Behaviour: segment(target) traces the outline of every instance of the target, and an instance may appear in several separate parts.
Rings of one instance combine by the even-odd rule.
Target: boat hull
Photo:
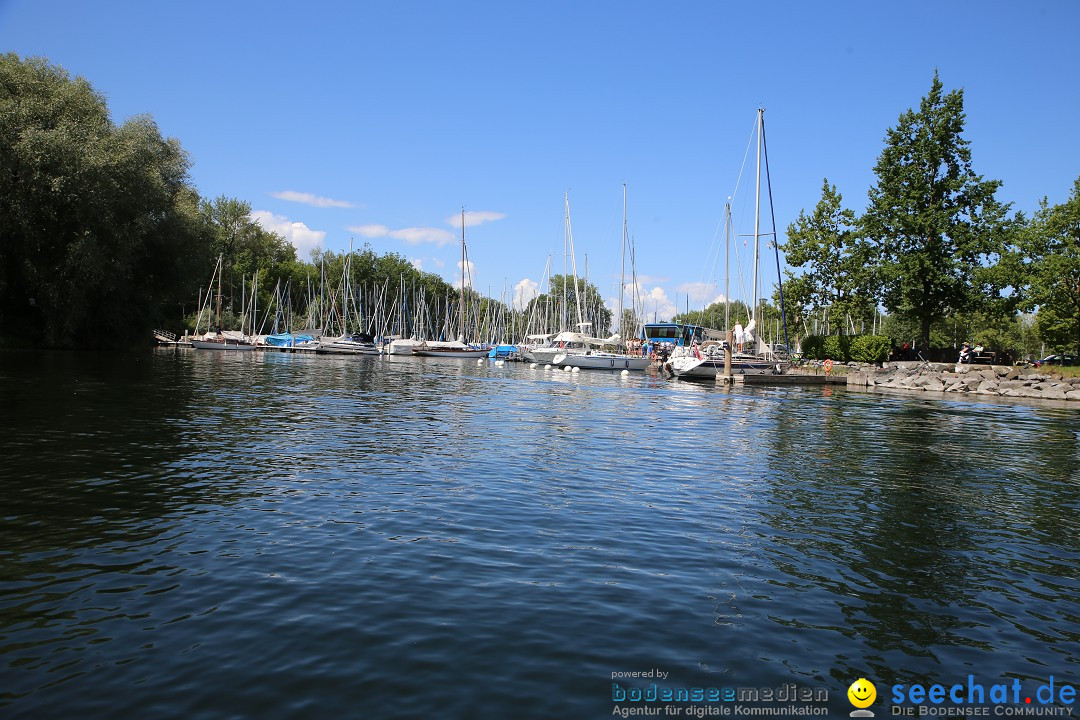
[[[450,348],[429,348],[425,349],[419,348],[412,348],[412,354],[421,357],[447,357],[467,359],[468,358],[487,358],[490,353],[490,349],[480,349],[464,348],[460,349]]]
[[[564,348],[552,347],[538,347],[527,350],[523,355],[526,360],[530,362],[535,362],[539,364],[549,364],[553,363],[554,358],[560,355],[580,354],[584,352],[584,349],[579,350],[575,349],[569,350]]]
[[[231,340],[224,341],[202,340],[193,340],[190,341],[192,348],[203,350],[210,350],[234,352],[237,351],[255,351],[255,345]]]
[[[692,379],[715,379],[724,375],[725,362],[721,359],[699,359],[688,356],[673,358],[668,365],[676,377]],[[760,358],[741,358],[733,357],[731,364],[731,375],[760,374],[781,374],[787,370],[787,364],[779,361],[771,361]]]
[[[358,344],[342,342],[319,343],[317,350],[318,354],[340,354],[363,355],[377,355],[381,354],[379,348],[372,344]]]
[[[609,353],[588,353],[586,354],[564,354],[555,356],[552,360],[552,364],[562,367],[577,367],[583,369],[618,370],[645,370],[651,363],[650,358]]]

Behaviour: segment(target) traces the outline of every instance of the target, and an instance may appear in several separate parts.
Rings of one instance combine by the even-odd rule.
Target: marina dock
[[[731,376],[732,383],[737,384],[760,386],[801,386],[824,385],[847,385],[847,375],[806,374],[741,374]],[[718,375],[717,382],[724,383],[724,378]]]

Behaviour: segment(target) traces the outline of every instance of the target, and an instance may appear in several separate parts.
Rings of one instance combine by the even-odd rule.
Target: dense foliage
[[[789,271],[785,289],[785,304],[799,311],[806,307],[829,308],[830,314],[841,319],[837,325],[842,327],[846,318],[868,319],[873,316],[875,306],[876,274],[870,260],[873,248],[858,234],[857,219],[853,210],[843,208],[841,194],[826,179],[823,184],[822,197],[813,213],[807,216],[803,211],[787,231],[787,241],[782,245],[788,265],[804,268],[804,272],[797,277]]]
[[[105,100],[85,81],[39,59],[23,60],[10,53],[0,57],[0,337],[59,347],[90,347],[148,343],[153,326],[178,331],[219,325],[226,329],[324,328],[328,331],[412,332],[414,319],[421,316],[431,329],[448,335],[460,293],[435,274],[419,272],[400,254],[377,255],[368,247],[352,254],[325,252],[307,262],[298,259],[293,245],[254,221],[250,204],[231,198],[201,199],[189,181],[187,156],[176,140],[163,138],[151,118],[140,116],[116,126],[110,119]],[[477,332],[485,320],[494,333],[495,317],[508,311],[469,292],[469,325]],[[210,287],[219,258],[221,307],[217,308],[217,287]],[[384,327],[373,327],[377,308]],[[417,302],[425,303],[426,312],[417,314]]]
[[[881,363],[889,357],[893,343],[889,337],[877,335],[810,335],[802,339],[802,353],[805,358],[813,360],[831,359],[835,361],[844,362]]]
[[[1049,206],[1045,200],[1024,234],[1022,244],[1026,270],[1028,307],[1039,307],[1036,325],[1039,334],[1054,349],[1080,354],[1080,178],[1078,178],[1067,201],[1057,206]]]
[[[976,309],[1000,295],[988,269],[994,266],[1008,228],[1007,207],[993,197],[1002,182],[984,179],[973,171],[970,145],[962,136],[965,121],[962,90],[945,93],[936,72],[930,92],[921,102],[918,111],[910,110],[901,115],[897,127],[888,129],[885,147],[875,167],[877,183],[869,192],[870,204],[862,219],[863,232],[874,248],[882,302],[887,310],[917,319],[923,344],[929,344],[930,328],[936,318]]]
[[[12,53],[0,57],[0,333],[46,344],[94,346],[145,339],[164,308],[195,291],[190,281],[204,262],[209,240],[199,222],[198,196],[188,182],[188,158],[176,140],[163,138],[151,118],[138,116],[118,126],[111,121],[104,99],[86,82],[40,60],[22,61]]]
[[[916,109],[904,111],[895,127],[888,129],[883,150],[875,166],[876,183],[869,189],[869,205],[861,217],[843,206],[838,188],[824,181],[821,199],[811,215],[803,212],[789,228],[784,248],[789,264],[801,270],[790,274],[785,287],[787,307],[797,315],[819,317],[823,333],[847,334],[877,322],[877,308],[888,311],[881,330],[897,344],[908,341],[932,356],[949,356],[965,339],[1020,357],[1037,353],[1043,340],[1049,350],[1080,351],[1080,182],[1067,203],[1052,207],[1045,204],[1029,224],[1022,215],[1008,216],[1009,208],[994,197],[1002,182],[984,179],[973,170],[971,146],[964,136],[963,91],[946,92],[936,72],[929,92]],[[1016,314],[1020,309],[1037,312],[1033,318]]]

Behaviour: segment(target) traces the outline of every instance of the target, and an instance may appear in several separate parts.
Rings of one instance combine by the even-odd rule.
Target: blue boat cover
[[[278,333],[280,334],[267,335],[265,340],[266,344],[279,347],[292,347],[299,343],[314,341],[314,337],[308,334],[298,335],[294,335],[287,333]]]

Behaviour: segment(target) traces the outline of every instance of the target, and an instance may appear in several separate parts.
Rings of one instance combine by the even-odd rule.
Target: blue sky
[[[204,197],[228,196],[248,201],[266,226],[286,234],[304,253],[314,244],[340,251],[367,242],[378,252],[398,252],[422,268],[459,283],[458,214],[464,205],[473,284],[483,293],[508,298],[541,285],[549,255],[553,273],[563,272],[564,195],[568,190],[578,265],[609,299],[618,295],[623,183],[628,185],[628,223],[647,314],[661,316],[714,299],[723,288],[722,269],[712,270],[725,199],[740,185],[734,208],[737,233],[753,232],[752,157],[739,180],[757,109],[764,106],[778,232],[819,201],[823,177],[837,185],[848,207],[862,211],[887,128],[928,92],[936,68],[947,90],[963,88],[975,172],[1005,182],[998,198],[1029,214],[1043,197],[1063,202],[1080,172],[1079,1],[1065,0],[941,2],[379,2],[53,2],[49,0],[0,0],[0,51],[43,57],[88,80],[106,96],[115,120],[150,113],[166,135],[178,138],[192,158],[191,179]],[[772,283],[776,269],[769,259],[762,282]]]

